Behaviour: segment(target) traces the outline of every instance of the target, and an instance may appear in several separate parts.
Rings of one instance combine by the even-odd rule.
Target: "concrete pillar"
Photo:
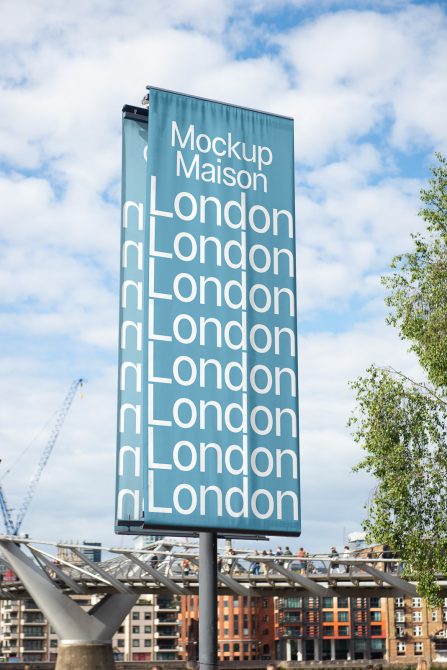
[[[26,589],[60,637],[56,670],[113,670],[115,667],[112,650],[112,637],[138,598],[138,594],[131,592],[129,588],[115,581],[115,586],[123,591],[106,595],[86,613],[74,600],[58,589],[43,569],[39,566],[11,540],[0,540],[0,550],[7,562],[18,576]]]
[[[354,657],[354,639],[351,639],[349,643],[347,654],[347,660],[349,661],[353,659]]]
[[[58,648],[58,655],[55,670],[114,670],[116,666],[114,662],[111,643],[100,644],[92,643],[74,644],[61,642]]]
[[[315,638],[314,641],[314,660],[316,661],[320,661],[321,657],[320,650],[320,640],[317,638]]]
[[[302,661],[303,659],[303,641],[302,639],[298,639],[297,642],[297,656],[296,660],[298,661]]]
[[[331,639],[330,641],[331,655],[331,660],[335,660],[335,655],[336,657],[335,650],[335,639]]]
[[[287,661],[291,661],[292,659],[292,641],[289,639],[287,639],[286,642],[286,659]]]

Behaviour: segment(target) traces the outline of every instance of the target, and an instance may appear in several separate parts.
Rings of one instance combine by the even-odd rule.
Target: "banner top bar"
[[[213,99],[200,96],[172,90],[156,86],[151,85],[147,85],[146,88],[149,92],[152,88],[162,92],[173,94],[185,97],[195,98],[203,101],[220,104],[249,111],[294,121],[294,118],[290,116],[258,109],[247,107],[233,103]]]

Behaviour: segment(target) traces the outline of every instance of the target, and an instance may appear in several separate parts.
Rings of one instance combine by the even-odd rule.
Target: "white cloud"
[[[340,151],[345,142],[351,142],[368,133],[379,131],[381,126],[388,123],[392,125],[391,140],[405,151],[423,139],[425,144],[444,149],[447,142],[447,132],[441,120],[446,112],[446,84],[443,72],[447,54],[446,40],[447,24],[445,14],[437,6],[419,7],[410,5],[398,13],[381,14],[371,11],[342,11],[332,14],[325,14],[314,22],[305,24],[276,39],[282,48],[282,55],[293,71],[296,85],[287,96],[287,110],[297,118],[297,126],[301,133],[301,143],[298,139],[298,154],[311,163],[324,160],[334,149]]]

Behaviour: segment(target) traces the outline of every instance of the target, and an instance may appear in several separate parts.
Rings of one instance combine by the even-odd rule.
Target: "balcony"
[[[179,618],[178,615],[167,611],[167,612],[163,614],[163,612],[159,617],[154,619],[154,625],[166,625],[164,624],[172,625],[173,623],[177,623]]]
[[[302,623],[302,619],[300,615],[299,614],[293,615],[295,614],[288,614],[281,617],[280,618],[280,622],[284,624],[293,624]]]
[[[155,632],[154,636],[156,639],[165,638],[178,637],[178,631],[176,627],[169,628],[165,627],[160,631]]]
[[[35,613],[36,614],[30,613],[26,613],[22,619],[21,620],[22,625],[31,624],[44,625],[47,623],[43,616],[41,614]]]
[[[42,646],[37,646],[37,647],[33,645],[28,646],[26,642],[20,647],[20,651],[22,655],[25,651],[27,654],[32,653],[39,653],[46,652],[46,646],[42,644]]]
[[[38,606],[37,605],[32,599],[28,598],[23,601],[23,606],[25,610],[39,610]]]
[[[303,636],[302,629],[301,627],[294,627],[290,626],[290,627],[279,628],[279,637],[284,639],[287,638],[300,638]]]
[[[176,612],[180,611],[180,604],[174,601],[166,601],[162,602],[159,602],[159,604],[155,605],[154,610],[155,612],[172,611],[176,611]]]
[[[176,653],[182,650],[180,646],[175,644],[173,645],[163,645],[159,644],[161,645],[155,645],[154,648],[153,648],[155,652],[163,652]]]

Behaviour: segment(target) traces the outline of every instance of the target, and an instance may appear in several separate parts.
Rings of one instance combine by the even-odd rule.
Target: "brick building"
[[[428,663],[435,662],[447,662],[447,598],[445,598],[441,607],[430,607],[425,600],[419,597],[397,597],[388,599],[388,615],[390,623],[388,645],[388,654],[390,662],[396,662],[415,663],[422,658],[426,659]]]
[[[275,622],[274,598],[249,597],[234,595],[218,596],[218,657],[219,661],[230,660],[255,660],[259,659],[270,660],[275,658]],[[182,598],[180,623],[180,659],[185,660],[198,660],[198,623],[199,619],[198,596],[188,596]]]
[[[291,596],[282,598],[276,598],[276,625],[277,657],[287,660],[310,661],[382,659],[386,654],[387,622],[387,612],[386,599],[358,597],[354,598],[342,597]]]

